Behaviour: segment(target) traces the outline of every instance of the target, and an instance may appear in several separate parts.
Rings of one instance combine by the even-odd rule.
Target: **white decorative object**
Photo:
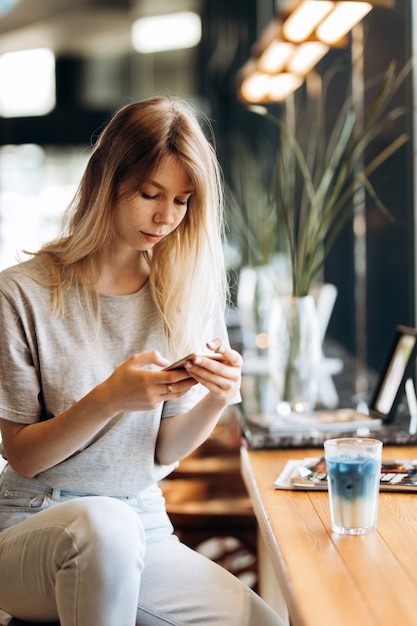
[[[320,328],[314,298],[310,295],[302,297],[296,297],[284,296],[274,299],[271,310],[269,328],[269,367],[270,375],[278,395],[276,410],[279,415],[303,414],[312,412],[316,405],[320,373],[320,367],[322,356]]]

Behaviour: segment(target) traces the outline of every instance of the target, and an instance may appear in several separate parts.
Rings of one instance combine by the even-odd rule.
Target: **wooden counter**
[[[281,592],[293,626],[417,626],[417,493],[380,493],[378,527],[374,533],[358,536],[342,536],[331,532],[328,493],[274,490],[273,483],[288,459],[321,455],[323,450],[249,450],[241,448],[241,472],[253,504],[263,545],[260,554],[261,595],[276,608]],[[385,447],[382,454],[386,459],[417,458],[417,447]]]

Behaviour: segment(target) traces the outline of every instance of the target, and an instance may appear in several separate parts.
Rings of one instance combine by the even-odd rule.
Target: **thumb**
[[[169,365],[169,361],[160,355],[159,351],[150,351],[142,353],[138,354],[135,354],[134,357],[135,364],[142,367],[148,365],[156,365],[162,367]]]

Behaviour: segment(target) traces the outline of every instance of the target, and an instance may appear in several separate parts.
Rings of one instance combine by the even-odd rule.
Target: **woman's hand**
[[[168,371],[163,370],[149,369],[149,366],[164,367],[169,363],[156,351],[133,355],[114,370],[110,377],[102,385],[102,390],[108,398],[109,406],[113,406],[115,413],[123,411],[143,411],[156,409],[164,401],[181,397],[193,386],[197,384],[197,380],[184,369]]]
[[[186,370],[195,380],[203,385],[208,389],[209,393],[187,412],[161,421],[156,447],[156,457],[159,463],[168,465],[180,460],[189,454],[205,441],[212,431],[225,408],[237,397],[240,389],[242,361],[240,354],[228,347],[219,338],[207,343],[208,348],[223,355],[224,360],[218,361],[207,357],[195,356],[184,366]]]
[[[195,355],[192,360],[188,361],[185,366],[187,372],[198,382],[205,386],[213,396],[226,404],[236,397],[240,389],[241,380],[242,358],[240,354],[224,344],[221,339],[215,339],[208,343],[207,347],[211,350],[222,355],[222,361]]]
[[[153,410],[166,400],[180,397],[196,384],[196,380],[189,375],[185,369],[173,371],[149,369],[151,365],[162,367],[168,365],[158,352],[149,352],[133,355],[118,367],[105,381],[98,385],[71,407],[52,419],[31,424],[23,424],[0,419],[0,426],[5,450],[10,465],[23,476],[32,477],[66,459],[89,441],[112,417],[123,411]]]

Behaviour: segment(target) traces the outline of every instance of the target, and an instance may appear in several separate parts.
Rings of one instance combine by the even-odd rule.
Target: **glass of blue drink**
[[[378,440],[369,438],[339,438],[325,441],[324,445],[332,530],[337,533],[354,535],[369,533],[376,529],[377,523],[379,490],[381,467],[382,442]]]

